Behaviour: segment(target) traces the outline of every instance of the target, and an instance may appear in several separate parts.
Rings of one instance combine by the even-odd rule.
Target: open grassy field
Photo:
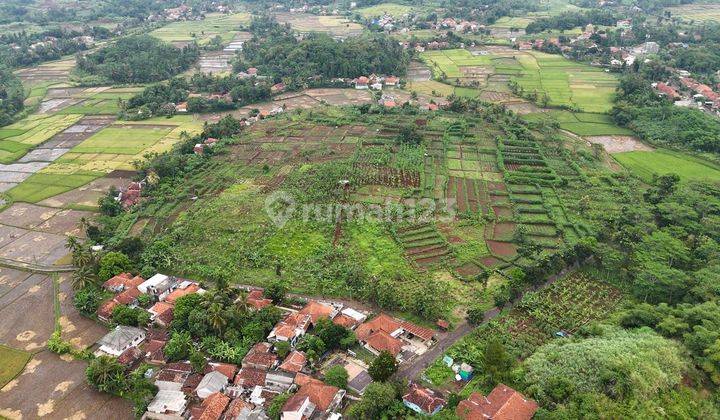
[[[0,163],[11,163],[26,154],[29,150],[69,127],[79,120],[83,116],[78,114],[60,115],[54,115],[50,116],[46,115],[34,114],[29,117],[0,129]]]
[[[3,387],[21,372],[31,357],[30,353],[21,350],[17,350],[0,344],[0,389]]]
[[[168,42],[189,42],[196,41],[202,45],[219,34],[225,43],[232,40],[241,25],[249,23],[250,19],[250,15],[246,13],[240,13],[228,15],[216,13],[212,13],[207,15],[205,19],[198,21],[183,21],[173,22],[168,25],[151,32],[150,34],[161,40]]]
[[[276,13],[275,16],[279,22],[290,24],[292,28],[302,33],[317,32],[321,32],[326,33],[332,36],[341,37],[356,36],[362,33],[363,28],[360,24],[349,22],[346,18],[338,16],[318,16],[309,14],[295,13]]]
[[[697,4],[687,4],[675,7],[671,7],[664,10],[674,16],[678,16],[688,21],[703,22],[720,22],[720,4],[695,3]]]
[[[355,12],[366,18],[370,18],[388,15],[398,18],[411,13],[412,12],[417,9],[412,6],[388,2],[389,3],[382,3],[367,7],[358,9],[353,12]]]
[[[542,113],[535,113],[524,115],[524,118],[531,121],[543,120],[549,122],[555,121],[559,122],[561,128],[581,136],[618,135],[633,135],[632,130],[617,126],[608,114],[580,113],[575,113],[568,111],[553,110]]]
[[[116,170],[133,170],[132,161],[141,160],[146,153],[167,151],[180,139],[182,131],[192,135],[202,130],[202,123],[192,116],[179,116],[172,118],[151,119],[139,122],[112,125],[96,133],[79,144],[47,167],[32,175],[6,193],[14,200],[34,203],[81,186]]]
[[[720,168],[704,160],[682,153],[661,149],[653,151],[637,151],[613,154],[613,156],[617,161],[646,182],[651,181],[654,174],[661,175],[669,173],[677,173],[683,181],[704,179],[714,181],[720,180]]]
[[[494,22],[494,23],[489,26],[493,28],[514,29],[525,29],[529,23],[533,22],[535,19],[528,17],[512,17],[504,16]]]
[[[475,55],[467,50],[427,51],[420,56],[432,69],[435,76],[451,83],[475,84],[491,89],[493,84],[505,84],[508,79],[518,84],[522,96],[535,95],[541,104],[546,96],[549,106],[559,106],[576,107],[586,112],[603,113],[608,111],[611,107],[617,81],[616,77],[601,70],[587,65],[570,61],[561,56],[547,54],[536,51],[519,51],[503,48],[494,48]]]

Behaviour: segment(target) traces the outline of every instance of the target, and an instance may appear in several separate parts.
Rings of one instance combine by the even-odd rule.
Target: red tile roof
[[[247,408],[251,410],[254,406],[247,402],[246,402],[241,398],[237,398],[231,401],[225,414],[225,419],[232,420],[236,419],[239,415],[243,408]]]
[[[111,278],[103,283],[103,288],[110,290],[115,290],[121,288],[126,289],[139,286],[145,280],[139,276],[133,276],[129,273],[121,273]]]
[[[360,325],[356,330],[356,334],[359,340],[366,342],[370,335],[377,331],[384,331],[391,334],[402,326],[400,323],[392,317],[384,313],[381,313],[375,318]]]
[[[159,363],[164,363],[166,360],[163,349],[164,349],[166,342],[158,340],[152,340],[144,347],[145,355],[146,359],[150,362]]]
[[[485,418],[491,418],[495,420],[527,420],[531,419],[538,408],[537,402],[527,398],[513,389],[503,384],[498,384],[486,398],[481,394],[476,392],[471,394],[469,398],[460,402],[456,409],[456,415],[462,419],[467,420],[471,420]]]
[[[436,332],[428,328],[422,327],[406,321],[401,321],[401,327],[407,332],[415,336],[420,338],[425,341],[427,341],[433,338]]]
[[[333,319],[333,323],[342,326],[346,328],[351,329],[357,325],[357,321],[351,317],[348,316],[344,314],[340,314]]]
[[[339,388],[322,383],[323,382],[311,382],[305,385],[301,386],[295,395],[289,399],[283,407],[283,411],[293,411],[297,409],[299,403],[301,404],[305,398],[309,398],[311,402],[315,405],[317,410],[323,412],[327,410],[338,392]]]
[[[142,293],[137,287],[132,287],[115,296],[114,300],[121,304],[127,305],[132,303],[136,301],[137,299]]]
[[[368,345],[379,352],[386,351],[390,353],[394,356],[396,356],[401,352],[403,344],[401,340],[393,337],[386,332],[381,330],[374,333],[369,337],[368,337],[366,341]]]
[[[196,283],[192,283],[187,287],[183,289],[177,289],[171,292],[164,300],[169,303],[173,304],[181,297],[191,294],[196,293],[201,287]]]
[[[203,412],[199,415],[198,420],[219,420],[225,409],[228,405],[230,398],[219,392],[216,392],[207,397],[203,402],[201,406]]]
[[[246,388],[251,388],[257,386],[263,386],[265,382],[266,371],[259,369],[245,367],[240,369],[236,376],[235,375],[234,385],[239,386]]]
[[[255,309],[259,310],[272,304],[272,300],[265,298],[264,299],[263,290],[252,290],[248,295],[246,300],[247,304],[255,308]]]
[[[335,308],[331,305],[322,303],[317,301],[311,300],[298,312],[301,314],[305,314],[310,315],[312,320],[313,324],[317,322],[321,318],[330,318],[333,313],[335,312]]]
[[[425,413],[430,414],[434,413],[436,409],[445,405],[446,401],[441,398],[432,390],[413,384],[412,384],[408,393],[403,396],[403,400],[411,403],[421,408]]]
[[[108,299],[108,300],[102,303],[98,308],[97,313],[98,317],[105,319],[109,319],[111,317],[113,309],[119,304],[112,299]]]
[[[119,356],[117,360],[120,364],[125,365],[130,365],[139,359],[143,354],[141,350],[134,346],[127,349]]]
[[[364,76],[360,76],[357,80],[357,84],[366,84],[370,81],[369,80],[368,78]]]
[[[251,349],[243,359],[242,362],[243,368],[247,365],[251,367],[269,369],[274,366],[277,361],[277,356],[270,351],[273,346],[269,343],[261,342],[252,347]]]
[[[221,363],[214,362],[207,365],[204,373],[206,374],[212,371],[216,371],[221,373],[228,378],[229,381],[233,381],[237,372],[238,372],[238,368],[235,364]]]
[[[292,351],[286,358],[280,366],[279,369],[289,372],[300,372],[305,365],[307,360],[305,354],[300,351]]]
[[[173,309],[173,305],[170,304],[165,302],[156,302],[149,310],[149,311],[157,316],[165,312]]]

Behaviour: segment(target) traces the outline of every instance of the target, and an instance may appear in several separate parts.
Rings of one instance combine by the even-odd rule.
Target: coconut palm
[[[87,266],[81,266],[72,274],[71,278],[72,286],[74,290],[79,290],[89,286],[95,283],[98,278],[96,274],[91,267]]]
[[[221,335],[223,330],[227,324],[227,320],[224,308],[218,303],[213,303],[208,309],[208,319],[213,329]]]

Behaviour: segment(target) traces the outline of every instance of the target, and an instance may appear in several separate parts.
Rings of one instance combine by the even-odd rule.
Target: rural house
[[[420,414],[432,416],[439,411],[445,406],[446,401],[436,394],[436,392],[430,389],[422,387],[416,384],[412,384],[407,394],[403,395],[403,403],[412,410]]]
[[[190,410],[190,420],[219,420],[230,402],[230,398],[220,392],[215,392],[210,395],[204,400],[200,406],[194,407]]]
[[[153,414],[159,414],[175,418],[181,419],[187,405],[187,401],[186,396],[183,392],[175,390],[159,390],[155,397],[148,406],[146,417],[153,418]]]
[[[530,420],[538,409],[538,405],[535,401],[528,399],[513,389],[503,384],[498,384],[490,393],[487,397],[477,392],[472,393],[468,399],[460,401],[455,411],[456,415],[463,420],[485,419],[504,420]]]
[[[242,360],[242,368],[250,368],[268,370],[275,367],[278,362],[278,358],[272,351],[272,344],[266,342],[262,342],[254,345]]]
[[[143,330],[135,327],[125,326],[118,326],[105,335],[98,343],[100,346],[99,350],[104,353],[115,356],[120,356],[125,350],[138,345],[145,340],[146,335]]]
[[[281,419],[284,420],[300,420],[317,416],[323,418],[327,417],[331,412],[338,408],[345,394],[345,390],[325,384],[321,381],[317,380],[313,380],[303,386],[283,405]]]
[[[204,376],[197,387],[195,391],[199,398],[204,399],[215,393],[224,391],[225,388],[228,382],[228,378],[220,372],[215,371],[211,371]]]

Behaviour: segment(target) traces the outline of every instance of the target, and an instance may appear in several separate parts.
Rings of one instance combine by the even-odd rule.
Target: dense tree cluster
[[[77,30],[63,29],[59,28],[36,33],[30,33],[22,32],[0,35],[0,62],[12,68],[34,65],[46,61],[59,59],[64,56],[85,50],[89,47],[82,37],[88,36],[96,40],[102,40],[111,37],[111,32],[107,28],[95,26]]]
[[[22,84],[18,77],[13,74],[12,71],[5,67],[0,65],[0,126],[6,125],[10,123],[15,115],[23,109],[24,91]]]
[[[597,25],[612,26],[616,23],[617,17],[613,11],[607,10],[592,10],[585,12],[565,12],[551,17],[539,19],[532,22],[524,29],[529,34],[541,32],[547,30],[569,30],[578,27],[584,27],[589,24]]]
[[[720,121],[698,110],[674,106],[669,100],[660,97],[651,89],[650,81],[637,74],[622,77],[619,87],[615,105],[611,113],[616,123],[630,128],[637,132],[642,139],[654,144],[673,147],[686,148],[697,151],[719,153],[720,149]]]
[[[238,72],[253,67],[257,68],[259,74],[270,76],[276,83],[284,80],[290,88],[307,84],[309,79],[352,78],[373,73],[380,74],[404,74],[408,59],[407,54],[397,42],[381,34],[366,35],[350,38],[340,42],[324,34],[311,34],[298,41],[290,28],[279,24],[273,18],[261,17],[253,20],[250,27],[254,37],[244,44],[243,53],[233,65]]]
[[[196,45],[190,45],[180,49],[148,35],[139,35],[122,38],[116,42],[93,53],[77,57],[78,68],[83,72],[101,77],[106,80],[116,83],[142,83],[153,82],[167,79],[186,70],[198,60],[199,50]]]

